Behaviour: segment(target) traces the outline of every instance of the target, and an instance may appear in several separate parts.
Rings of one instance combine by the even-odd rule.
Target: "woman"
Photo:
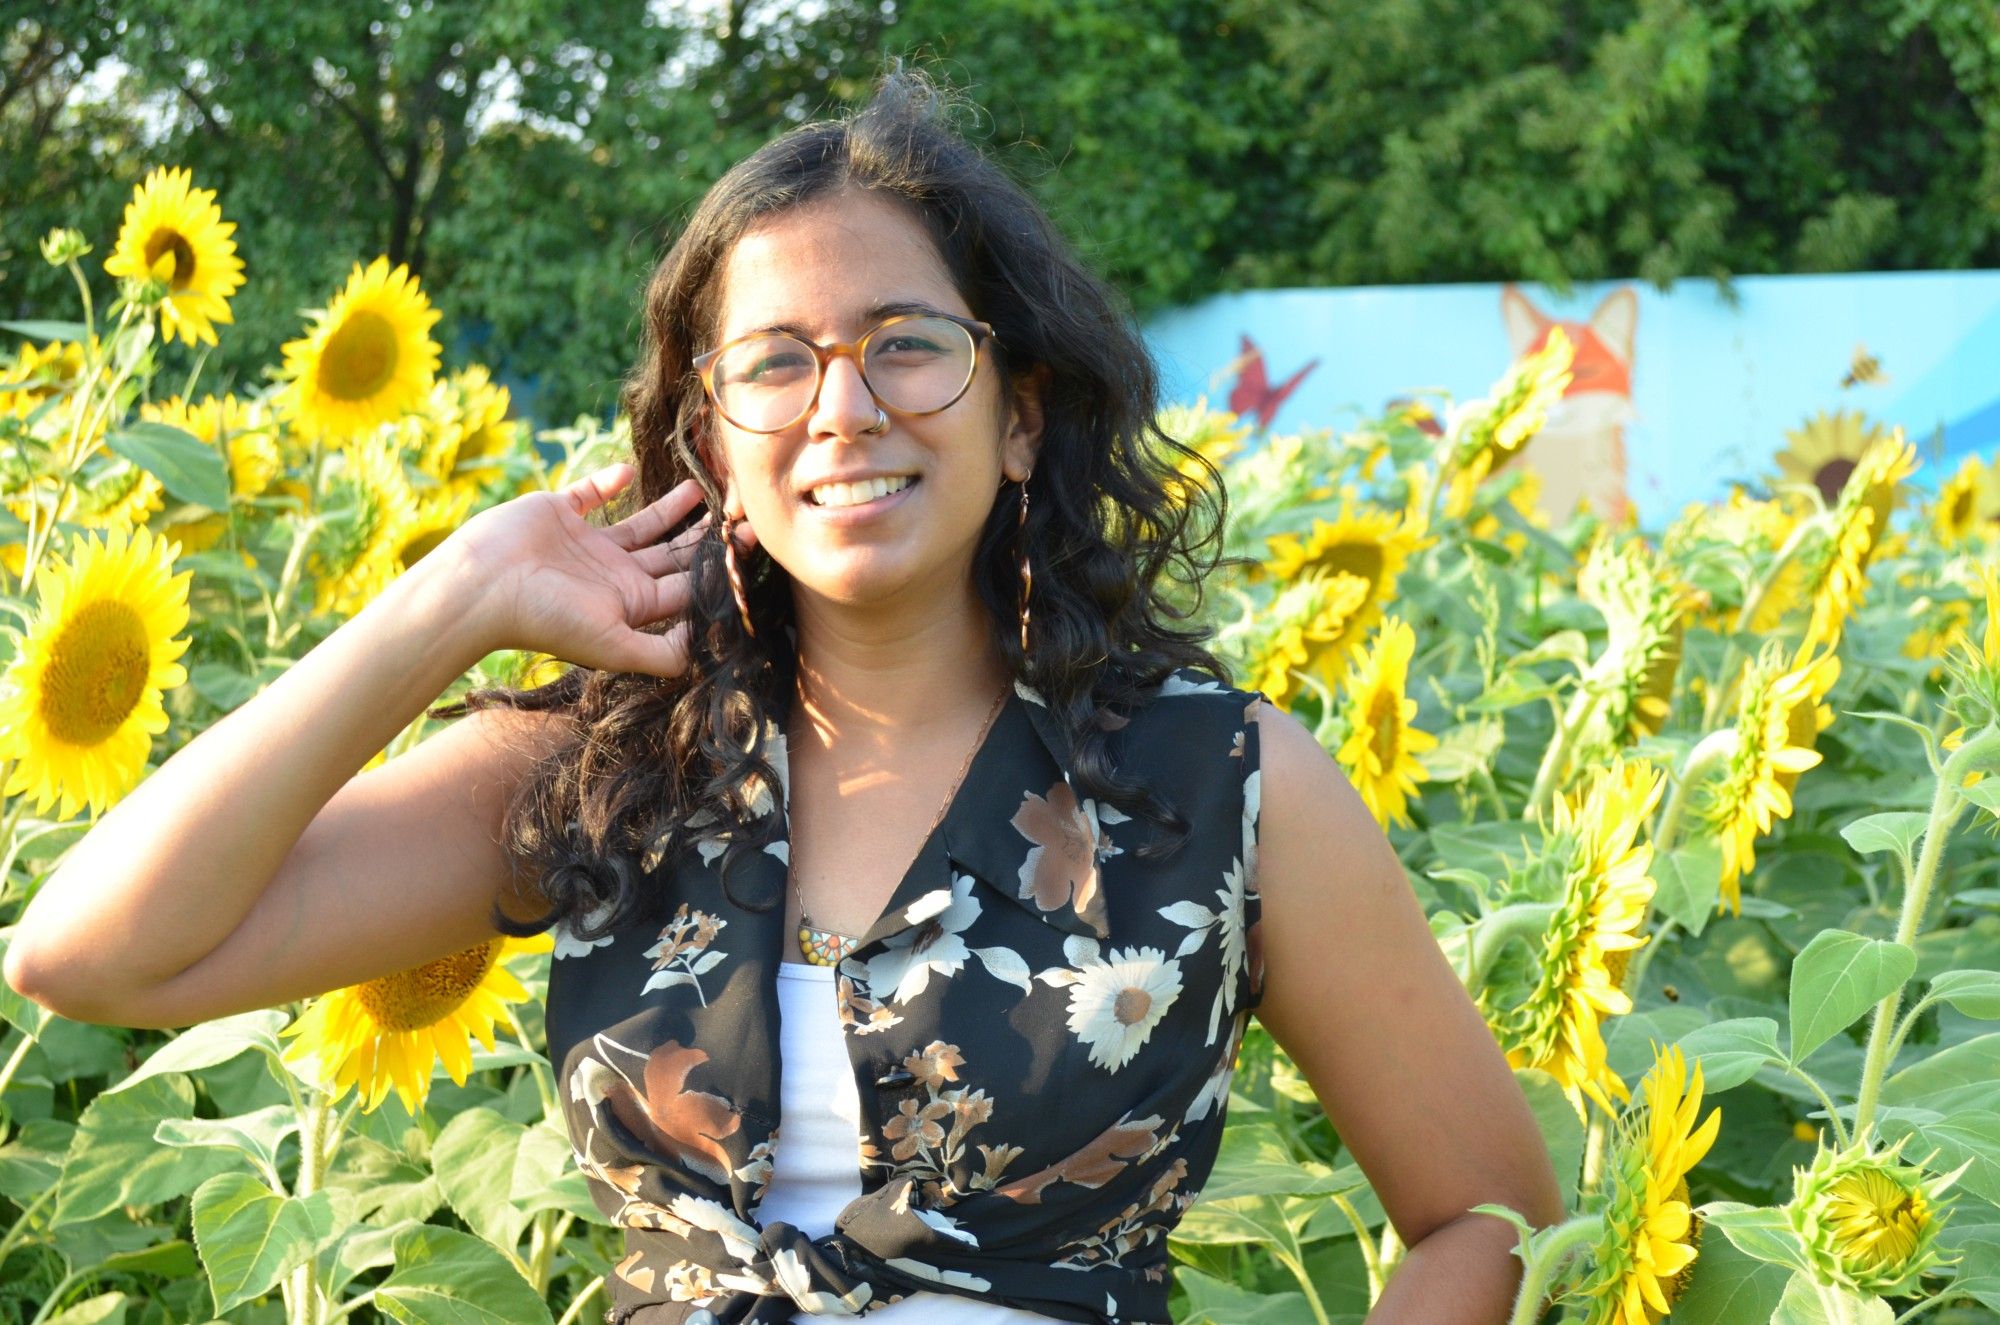
[[[648,342],[627,387],[634,461],[480,514],[260,696],[191,743],[92,832],[30,910],[8,955],[9,982],[69,1017],[178,1026],[349,985],[511,933],[558,927],[547,1022],[572,1142],[600,1207],[627,1230],[609,1322],[770,1321],[855,1312],[915,1322],[1166,1321],[1167,1237],[1213,1166],[1236,1048],[1252,1008],[1306,1075],[1409,1248],[1371,1322],[1500,1321],[1517,1278],[1511,1228],[1468,1208],[1498,1200],[1545,1224],[1563,1213],[1546,1149],[1498,1048],[1437,948],[1390,847],[1333,763],[1302,725],[1226,681],[1175,591],[1200,588],[1220,504],[1173,481],[1178,448],[1154,430],[1155,374],[1128,317],[1023,192],[951,131],[923,78],[896,72],[858,116],[789,132],[718,181],[655,273],[647,295]],[[535,692],[486,691],[438,712],[463,720],[375,772],[355,770],[488,649],[541,649],[579,666]],[[586,519],[617,496],[637,509],[607,526]]]

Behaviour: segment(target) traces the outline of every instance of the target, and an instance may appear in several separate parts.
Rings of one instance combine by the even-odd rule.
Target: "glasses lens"
[[[880,324],[868,336],[863,373],[881,403],[893,410],[919,414],[940,410],[957,399],[972,378],[976,348],[971,332],[946,318],[905,315]],[[775,431],[790,425],[809,408],[818,380],[815,354],[810,346],[789,334],[773,334],[742,341],[725,348],[713,365],[712,384],[721,412],[735,425],[753,431]]]
[[[891,409],[911,413],[923,413],[941,409],[959,397],[971,377],[975,347],[970,331],[945,318],[919,316],[898,318],[885,323],[869,337],[863,373],[881,401]]]
[[[784,427],[805,409],[816,385],[816,359],[810,347],[790,335],[776,334],[741,341],[723,350],[712,367],[712,384],[721,412],[737,426],[755,431],[769,431]]]

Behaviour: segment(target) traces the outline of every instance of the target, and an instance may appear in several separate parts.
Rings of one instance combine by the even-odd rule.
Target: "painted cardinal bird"
[[[1223,373],[1236,372],[1237,376],[1228,398],[1228,409],[1239,415],[1255,415],[1259,428],[1268,428],[1275,413],[1319,362],[1316,357],[1276,388],[1269,386],[1263,353],[1246,333],[1241,338],[1241,353],[1223,369]]]

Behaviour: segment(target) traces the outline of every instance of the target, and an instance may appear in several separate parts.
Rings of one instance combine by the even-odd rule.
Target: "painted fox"
[[[1540,477],[1540,508],[1555,521],[1565,520],[1583,500],[1601,517],[1614,522],[1624,521],[1630,512],[1624,430],[1632,416],[1632,372],[1638,300],[1631,286],[1621,287],[1606,295],[1587,321],[1549,318],[1511,283],[1501,291],[1501,310],[1513,355],[1518,359],[1543,347],[1552,326],[1562,326],[1575,348],[1572,378],[1561,400],[1550,412],[1543,428],[1512,463],[1525,464]]]

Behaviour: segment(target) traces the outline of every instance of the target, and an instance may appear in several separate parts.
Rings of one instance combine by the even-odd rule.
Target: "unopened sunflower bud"
[[[1794,1169],[1794,1198],[1785,1208],[1786,1218],[1804,1246],[1816,1278],[1855,1293],[1896,1296],[1914,1292],[1919,1279],[1955,1262],[1942,1258],[1934,1243],[1949,1211],[1938,1200],[1971,1163],[1944,1176],[1928,1178],[1923,1168],[1896,1162],[1907,1135],[1885,1149],[1871,1152],[1865,1137],[1843,1149],[1819,1148],[1809,1166]]]
[[[50,230],[41,242],[41,254],[50,265],[59,267],[87,255],[92,247],[78,230],[67,227],[58,227]]]

